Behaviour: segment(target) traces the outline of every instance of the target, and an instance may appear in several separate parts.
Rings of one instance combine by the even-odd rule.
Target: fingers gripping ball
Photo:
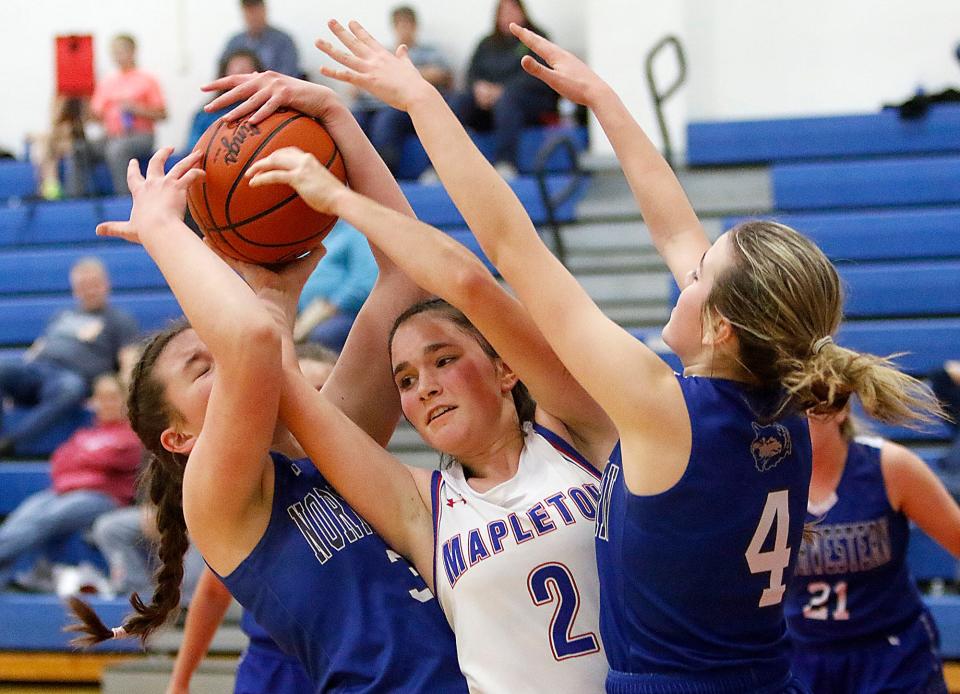
[[[254,126],[245,119],[231,123],[219,119],[205,132],[195,147],[204,153],[198,165],[207,174],[189,188],[187,198],[189,210],[208,242],[227,256],[255,264],[279,264],[287,262],[318,246],[335,223],[336,217],[315,211],[305,203],[293,189],[285,185],[269,185],[253,188],[244,174],[255,162],[284,147],[295,146],[311,154],[341,180],[346,180],[345,165],[336,145],[319,121],[297,111],[280,110]]]

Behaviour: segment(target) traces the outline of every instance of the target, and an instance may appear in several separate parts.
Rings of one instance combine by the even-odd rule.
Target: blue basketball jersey
[[[331,487],[308,460],[292,461],[274,452],[275,481],[272,514],[265,533],[251,553],[230,575],[222,579],[227,588],[282,650],[299,658],[319,691],[382,692],[467,692],[466,685],[458,667],[453,635],[435,599],[412,567],[391,549]]]
[[[641,496],[630,493],[624,484],[620,445],[614,450],[602,481],[596,543],[601,589],[601,633],[612,671],[637,674],[651,683],[662,675],[701,675],[725,683],[722,691],[777,691],[789,686],[789,661],[782,600],[801,542],[811,467],[811,446],[805,418],[791,415],[771,423],[758,414],[772,410],[774,394],[759,394],[742,384],[730,380],[678,376],[692,426],[692,448],[687,468],[676,486],[658,495]],[[693,689],[677,688],[672,692],[722,690],[692,684]]]
[[[907,567],[906,558],[909,535],[909,520],[890,506],[880,465],[881,439],[859,438],[850,444],[845,465],[832,506],[821,515],[807,515],[813,524],[813,536],[803,542],[785,607],[791,637],[799,643],[822,645],[896,633],[917,619],[924,609],[921,598]]]

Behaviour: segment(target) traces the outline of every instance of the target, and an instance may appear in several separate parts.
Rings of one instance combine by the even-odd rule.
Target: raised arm
[[[389,366],[386,347],[388,335],[395,316],[427,295],[392,264],[388,258],[374,249],[379,271],[378,279],[357,318],[331,377],[323,387],[327,396],[376,441],[385,445],[392,435],[400,416],[399,400]],[[321,119],[343,156],[350,185],[355,190],[404,215],[413,216],[413,211],[390,172],[346,107],[329,88],[267,71],[263,74],[228,76],[203,87],[208,91],[228,90],[205,107],[214,111],[236,102],[241,102],[226,116],[228,120],[246,116],[256,123],[280,107],[290,107]]]
[[[921,459],[905,447],[885,441],[881,454],[881,466],[888,497],[893,508],[905,515],[956,558],[960,560],[960,507],[933,472]]]
[[[181,365],[193,384],[212,376],[213,380],[200,431],[178,430],[164,443],[191,458],[184,473],[184,510],[192,535],[208,559],[218,555],[216,548],[222,543],[224,528],[235,528],[248,522],[250,506],[260,500],[264,467],[277,418],[280,374],[280,334],[273,319],[242,280],[182,223],[186,188],[203,173],[193,167],[197,162],[199,153],[189,155],[164,176],[163,165],[173,148],[162,149],[150,159],[145,181],[133,160],[127,174],[134,202],[129,222],[109,222],[98,226],[98,234],[117,236],[142,244],[162,272],[192,326],[208,350],[213,363],[201,353],[194,355],[198,360]]]
[[[282,183],[293,186],[310,205],[342,217],[366,235],[370,242],[393,260],[416,283],[461,309],[524,382],[544,412],[561,422],[545,421],[567,438],[597,466],[602,467],[616,440],[616,432],[610,420],[594,401],[566,370],[519,302],[507,293],[474,254],[442,232],[415,219],[397,213],[343,186],[312,156],[291,148],[277,152],[254,165],[249,171],[252,186]]]
[[[324,74],[365,88],[392,106],[407,110],[443,183],[489,257],[505,277],[563,364],[614,421],[622,437],[632,427],[662,433],[664,420],[679,408],[664,407],[664,398],[675,398],[679,407],[682,397],[669,368],[645,346],[607,318],[542,242],[520,201],[479,151],[437,91],[420,78],[400,48],[396,56],[382,48],[358,23],[351,23],[351,32],[333,21],[330,28],[351,52],[345,53],[322,41],[317,46],[349,70],[323,69]]]
[[[592,109],[614,150],[658,250],[680,286],[684,286],[688,273],[695,269],[710,243],[692,207],[675,174],[615,92],[592,70],[576,56],[526,28],[512,24],[511,29],[518,38],[545,61],[546,65],[527,55],[520,62],[528,73],[540,79],[564,97]]]
[[[232,601],[232,597],[228,590],[209,568],[205,568],[196,586],[186,618],[182,642],[174,663],[166,694],[189,694],[191,678],[205,656],[216,633],[221,624]]]

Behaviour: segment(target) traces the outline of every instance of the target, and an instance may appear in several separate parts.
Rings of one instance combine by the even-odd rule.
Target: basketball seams
[[[236,224],[231,221],[230,208],[233,196],[241,182],[245,173],[252,165],[260,153],[274,137],[291,123],[306,117],[302,114],[296,113],[289,118],[276,125],[272,131],[264,137],[247,159],[237,174],[225,198],[224,208],[227,226],[233,226]],[[241,220],[238,224],[243,224],[246,220]]]
[[[215,151],[228,125],[221,120],[202,144],[203,156],[200,165],[214,175],[188,191],[188,200],[198,213],[198,219],[212,247],[225,254],[253,263],[284,263],[307,252],[323,239],[336,222],[338,218],[314,210],[294,192],[263,210],[262,205],[276,199],[276,193],[250,196],[242,185],[244,175],[255,162],[274,149],[288,145],[299,146],[318,155],[325,154],[324,166],[342,180],[346,178],[346,167],[339,149],[325,131],[319,119],[294,111],[276,114],[271,120],[277,124],[254,134],[249,132],[246,137],[253,136],[256,146],[245,159],[235,175],[230,170],[236,162],[235,156],[223,161],[215,157]],[[234,222],[230,209],[236,205],[236,212],[256,212]],[[214,206],[218,210],[223,208],[226,218],[224,225],[217,224]],[[237,153],[237,137],[227,149]],[[310,236],[297,236],[306,231]]]

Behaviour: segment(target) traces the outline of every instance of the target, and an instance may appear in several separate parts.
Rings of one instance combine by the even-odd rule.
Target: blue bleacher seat
[[[74,621],[67,611],[64,602],[55,595],[26,595],[6,592],[0,594],[0,651],[60,651],[73,649],[68,643],[74,635],[63,631],[64,627]],[[86,600],[108,625],[122,624],[124,617],[132,611],[129,601],[125,599],[90,598]],[[140,650],[140,643],[137,639],[108,640],[93,649],[97,652],[134,652]]]
[[[69,272],[72,265],[81,257],[94,256],[102,260],[107,268],[113,289],[148,289],[165,288],[166,284],[160,272],[142,247],[130,244],[117,245],[92,244],[65,248],[17,249],[0,252],[0,295],[9,294],[46,293],[57,292],[66,293],[70,291]]]
[[[440,184],[423,185],[412,183],[401,183],[401,187],[420,219],[426,223],[442,228],[463,227],[465,223],[446,191]],[[510,186],[523,204],[534,223],[539,224],[547,222],[547,212],[541,198],[536,179],[532,177],[522,176],[510,181]],[[586,188],[586,181],[575,194],[554,212],[558,221],[569,221],[575,218],[575,207]],[[570,177],[562,174],[555,174],[547,177],[548,192],[553,193],[563,189],[569,183]]]
[[[960,204],[960,156],[939,156],[937,157],[775,165],[771,169],[774,207],[781,210],[802,210]]]
[[[832,158],[960,152],[960,105],[939,105],[930,109],[926,117],[914,120],[901,120],[896,110],[890,109],[877,113],[853,115],[689,123],[687,131],[687,162],[692,166],[761,163]]]
[[[7,515],[27,497],[37,492],[50,487],[51,483],[49,462],[45,461],[4,462],[0,466],[0,515]]]
[[[30,208],[28,205],[18,205],[10,207],[0,207],[0,247],[5,246],[10,246],[21,243],[26,229]]]
[[[901,209],[870,211],[852,211],[832,213],[790,214],[773,215],[769,218],[796,229],[813,240],[833,262],[960,258],[960,207],[951,208]],[[749,218],[727,218],[723,227],[727,229]]]
[[[79,236],[88,241],[95,239],[95,228],[100,219],[97,204],[94,200],[69,200],[67,201],[45,202],[34,204],[27,220],[25,235],[19,243],[51,243],[74,240]]]
[[[895,359],[897,364],[907,372],[917,375],[927,374],[948,359],[957,357],[960,353],[960,318],[935,318],[931,319],[914,319],[851,321],[842,325],[838,333],[838,343],[856,350],[884,356],[901,352],[907,353]]]
[[[553,138],[560,136],[569,136],[576,144],[578,151],[586,150],[587,143],[587,129],[583,127],[566,128],[558,126],[525,127],[518,146],[518,170],[525,173],[532,173],[534,168],[537,155],[541,148]],[[418,138],[412,134],[404,140],[400,167],[397,173],[398,179],[405,180],[415,179],[431,164]],[[472,133],[472,139],[480,150],[487,156],[492,156],[494,145],[492,133]],[[547,170],[554,172],[568,171],[572,164],[564,152],[558,151],[547,163]]]
[[[932,616],[940,634],[940,654],[942,658],[952,660],[960,659],[960,596],[954,595],[943,595],[941,596],[925,596],[924,601]]]
[[[960,261],[918,261],[898,263],[881,263],[858,266],[849,265],[837,268],[847,289],[844,311],[848,317],[905,317],[951,315],[960,315]]]
[[[0,345],[22,345],[31,343],[41,332],[54,313],[73,304],[73,299],[67,295],[55,297],[30,297],[0,298]],[[169,320],[182,314],[171,292],[167,290],[124,293],[116,292],[111,299],[113,304],[131,313],[138,321],[142,330],[152,330],[160,328]]]
[[[923,581],[940,578],[949,581],[954,581],[960,578],[958,561],[948,552],[919,528],[915,526],[911,526],[908,550],[908,559],[910,570],[915,579]]]
[[[37,186],[34,169],[30,162],[13,160],[0,160],[0,202],[10,198],[25,198],[35,195]]]
[[[81,405],[63,414],[58,418],[57,422],[36,436],[24,439],[18,442],[16,448],[16,454],[20,456],[48,456],[78,428],[90,425],[92,421],[92,414]],[[14,406],[4,412],[4,426],[13,426],[25,416],[28,411]]]

